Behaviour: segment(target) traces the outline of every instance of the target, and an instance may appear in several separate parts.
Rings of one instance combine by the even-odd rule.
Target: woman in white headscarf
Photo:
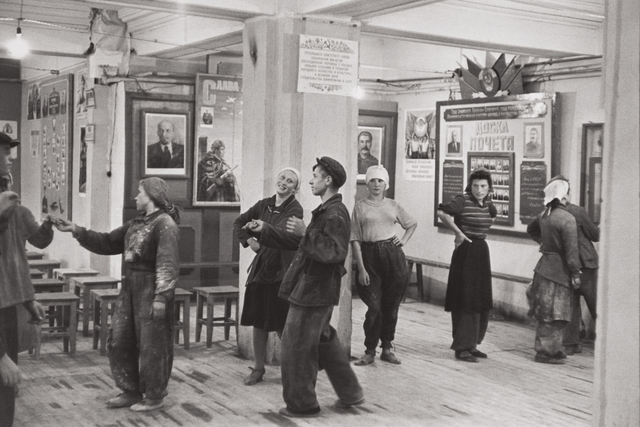
[[[571,301],[573,289],[580,288],[580,265],[576,220],[566,209],[570,184],[560,176],[552,179],[545,188],[545,209],[527,228],[528,234],[539,243],[542,256],[535,268],[533,284],[528,292],[531,306],[530,312],[538,322],[535,340],[535,361],[541,363],[560,364],[564,363],[565,353],[561,351],[564,331],[571,319],[572,307]]]
[[[381,164],[368,167],[365,180],[369,191],[368,197],[356,202],[352,216],[350,238],[353,250],[353,254],[358,266],[358,276],[357,287],[360,298],[368,307],[364,323],[365,339],[365,354],[354,364],[362,366],[374,363],[377,344],[381,343],[382,352],[380,360],[399,365],[400,361],[391,351],[397,323],[399,306],[408,285],[408,273],[406,259],[402,249],[412,236],[417,226],[417,221],[395,200],[386,198],[384,193],[389,183],[389,174]],[[395,226],[397,222],[405,231],[401,239],[397,237]]]
[[[288,302],[278,297],[279,288],[283,278],[297,250],[300,238],[286,231],[287,220],[292,217],[303,218],[303,210],[295,195],[301,184],[299,171],[288,166],[277,174],[275,195],[261,200],[237,218],[234,222],[234,230],[240,242],[244,248],[250,247],[256,254],[251,266],[247,283],[241,320],[242,326],[253,326],[253,344],[255,360],[255,366],[251,368],[251,374],[244,379],[244,384],[250,386],[262,381],[265,370],[265,363],[269,333],[274,331],[281,336],[288,313]]]

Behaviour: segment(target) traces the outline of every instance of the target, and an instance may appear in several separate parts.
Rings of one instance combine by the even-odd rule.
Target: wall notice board
[[[524,236],[528,225],[543,209],[543,188],[557,169],[553,159],[560,157],[554,154],[559,149],[553,138],[555,94],[528,94],[489,99],[485,98],[471,100],[445,101],[436,103],[436,187],[434,205],[434,225],[444,227],[436,214],[438,205],[464,192],[468,177],[474,169],[484,167],[492,173],[493,189],[491,196],[498,213],[491,233]]]

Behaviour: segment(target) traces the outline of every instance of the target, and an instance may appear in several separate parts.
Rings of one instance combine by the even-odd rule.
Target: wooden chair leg
[[[70,318],[69,316],[70,322],[69,330],[70,342],[70,356],[75,358],[76,354],[76,339],[77,317],[76,308],[77,310],[76,304],[72,303],[70,306]]]
[[[424,302],[424,296],[423,277],[422,264],[416,264],[417,284],[418,298],[420,302]]]
[[[93,348],[94,350],[98,349],[98,344],[101,333],[102,325],[103,325],[99,316],[101,312],[101,302],[96,299],[94,303],[93,320],[94,325],[93,326]]]
[[[183,332],[184,348],[189,350],[190,338],[190,302],[188,298],[183,304]]]
[[[232,298],[226,298],[225,301],[225,308],[224,319],[225,327],[224,325],[225,331],[225,340],[228,340],[229,338],[230,329],[231,325],[231,312]]]
[[[83,292],[83,336],[89,336],[89,329],[90,309],[91,303],[90,299],[90,295],[87,291],[86,287]]]
[[[175,327],[174,336],[174,341],[176,345],[179,344],[179,334],[180,330],[178,326],[180,323],[180,302],[179,300],[175,300],[174,305],[174,323]]]
[[[70,337],[69,339],[68,329],[69,321],[68,321],[70,313],[70,306],[65,306],[61,307],[61,316],[59,326],[64,331],[65,335],[63,338],[63,352],[69,352],[69,343]]]
[[[99,333],[100,341],[100,355],[106,355],[106,345],[108,333],[108,324],[109,308],[109,304],[105,304],[100,312],[100,335]],[[96,312],[99,308],[95,305],[94,309]],[[115,306],[115,303],[111,304]]]
[[[200,342],[202,326],[203,316],[203,302],[204,302],[202,297],[199,292],[197,295],[197,300],[196,323],[196,335],[195,340],[196,342]]]
[[[207,348],[210,348],[212,343],[213,323],[213,319],[214,301],[212,296],[209,296],[207,300],[207,318],[206,322],[207,332],[207,340],[206,344]]]

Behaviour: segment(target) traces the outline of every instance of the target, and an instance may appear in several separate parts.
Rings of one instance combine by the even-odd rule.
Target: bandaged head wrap
[[[372,179],[379,179],[385,182],[386,186],[389,187],[389,175],[387,170],[381,165],[373,165],[368,168],[366,173],[365,182],[368,183]]]
[[[301,177],[300,172],[296,169],[292,167],[284,167],[278,174],[279,177],[281,173],[285,171],[289,171],[293,172],[297,179],[297,184],[294,192],[298,192],[300,188],[301,184]]]
[[[142,186],[146,193],[156,206],[170,215],[178,225],[180,222],[180,210],[182,210],[181,206],[171,203],[168,195],[169,191],[168,186],[163,179],[156,177],[150,177],[140,181],[140,185]]]

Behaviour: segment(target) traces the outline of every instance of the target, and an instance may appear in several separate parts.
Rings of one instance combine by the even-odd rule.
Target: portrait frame
[[[524,134],[523,143],[523,158],[544,158],[545,154],[545,143],[544,136],[545,138],[544,130],[545,122],[531,122],[524,124],[523,129]],[[532,129],[536,129],[538,133],[539,143],[539,149],[534,151],[528,148],[528,137]]]
[[[141,157],[141,165],[142,177],[158,176],[159,177],[188,178],[187,171],[190,149],[188,143],[191,139],[190,129],[191,119],[191,115],[188,111],[182,112],[170,112],[155,110],[141,110],[141,119],[140,123],[141,129]],[[158,132],[157,130],[159,123],[165,119],[173,124],[175,137],[175,141],[178,145],[182,145],[182,161],[180,166],[160,167],[148,167],[149,161],[150,147],[159,142]],[[176,160],[176,152],[172,156],[172,161]]]
[[[85,141],[88,142],[94,142],[95,140],[95,124],[90,124],[86,126]]]
[[[359,144],[360,135],[364,132],[370,133],[372,137],[372,143],[370,151],[370,155],[374,157],[378,160],[378,165],[380,165],[382,161],[383,148],[382,148],[385,135],[384,136],[385,127],[362,126],[358,126],[357,139],[356,145],[357,144]],[[359,183],[365,183],[366,173],[360,173],[363,172],[359,170],[357,175],[357,179]],[[357,145],[356,152],[357,150],[357,156],[360,156],[359,150],[359,146]]]
[[[445,157],[462,157],[463,149],[463,130],[462,126],[447,126],[446,131],[446,150]],[[458,136],[460,147],[459,152],[450,152],[448,145],[452,140],[452,135],[454,131],[458,131]]]
[[[596,224],[600,224],[601,214],[602,186],[602,155],[604,140],[604,127],[603,123],[588,123],[582,125],[582,147],[581,170],[581,205],[586,208],[588,214],[591,220]]]

